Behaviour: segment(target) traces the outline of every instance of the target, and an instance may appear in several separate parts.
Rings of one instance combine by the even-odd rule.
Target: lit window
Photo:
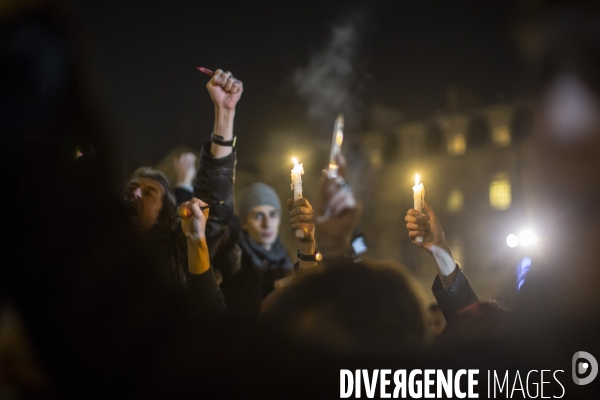
[[[510,145],[511,141],[510,128],[506,125],[500,125],[493,128],[493,140],[496,145],[503,147]]]
[[[461,133],[455,134],[449,139],[448,144],[448,153],[451,155],[461,155],[465,153],[466,149],[466,142],[465,135]]]
[[[457,212],[461,210],[462,210],[463,204],[463,194],[460,190],[454,189],[449,194],[447,200],[447,208],[449,212]]]
[[[489,192],[490,198],[490,203],[491,207],[497,210],[503,210],[508,209],[511,205],[511,184],[507,177],[501,176],[493,180],[490,184]]]

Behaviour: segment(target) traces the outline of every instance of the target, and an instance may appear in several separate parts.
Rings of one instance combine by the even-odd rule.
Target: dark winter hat
[[[264,205],[270,205],[277,209],[278,212],[281,212],[281,204],[278,196],[274,189],[264,183],[258,182],[250,185],[243,190],[240,195],[239,200],[237,203],[238,209],[238,214],[240,221],[244,221],[247,215],[255,206]]]

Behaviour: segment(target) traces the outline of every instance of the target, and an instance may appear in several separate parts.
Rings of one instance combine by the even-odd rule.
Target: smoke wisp
[[[359,13],[355,13],[352,17],[331,27],[331,36],[323,49],[312,56],[307,66],[294,72],[294,81],[298,94],[308,102],[308,118],[321,122],[329,122],[333,125],[333,120],[338,113],[342,112],[348,117],[356,116],[360,103],[357,94],[360,80],[356,70],[356,58],[360,42],[359,29],[362,24],[363,16]]]

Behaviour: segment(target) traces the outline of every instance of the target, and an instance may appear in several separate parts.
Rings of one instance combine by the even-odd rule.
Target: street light
[[[518,236],[514,234],[509,234],[506,239],[507,245],[512,248],[518,246],[520,241]]]
[[[532,244],[535,240],[535,235],[529,230],[524,230],[519,236],[519,240],[522,246],[528,246]]]
[[[516,247],[520,245],[523,247],[527,247],[531,245],[536,241],[537,237],[532,231],[528,230],[524,230],[518,236],[514,234],[509,234],[506,239],[507,245],[512,248]]]

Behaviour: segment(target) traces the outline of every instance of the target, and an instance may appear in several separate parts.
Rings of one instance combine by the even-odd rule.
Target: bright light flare
[[[520,240],[519,239],[516,234],[509,234],[506,239],[506,242],[509,247],[513,248],[519,245]]]
[[[415,176],[415,186],[418,186],[420,182],[420,177],[418,173],[416,173]]]
[[[536,239],[536,237],[533,232],[529,230],[524,230],[526,231],[521,232],[519,236],[519,240],[522,246],[528,246],[534,243]]]
[[[292,157],[292,160],[294,164],[294,166],[298,166],[298,161],[296,157]]]

